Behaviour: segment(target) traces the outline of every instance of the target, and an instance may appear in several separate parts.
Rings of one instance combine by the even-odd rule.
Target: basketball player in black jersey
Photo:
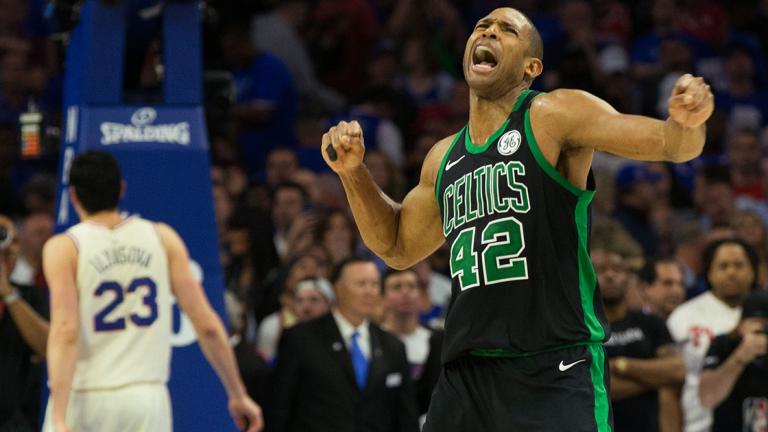
[[[686,74],[678,80],[668,102],[670,116],[666,121],[618,113],[604,101],[584,91],[561,89],[545,94],[528,90],[532,82],[542,71],[542,41],[529,19],[513,8],[497,9],[477,23],[467,43],[462,65],[470,90],[470,121],[461,131],[436,143],[425,159],[419,183],[400,204],[392,201],[377,187],[363,163],[364,147],[360,125],[342,122],[323,136],[322,151],[328,165],[339,175],[365,244],[394,268],[406,268],[432,253],[446,240],[450,243],[453,293],[447,317],[443,354],[444,369],[434,392],[424,431],[467,431],[602,431],[612,431],[605,355],[601,344],[608,338],[608,328],[588,252],[589,208],[594,191],[590,170],[593,154],[597,149],[636,160],[685,162],[701,154],[705,138],[705,122],[713,110],[713,96],[703,80]]]

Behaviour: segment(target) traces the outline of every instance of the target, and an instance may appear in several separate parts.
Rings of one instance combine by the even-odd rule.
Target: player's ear
[[[542,73],[543,69],[543,63],[540,59],[533,57],[527,57],[525,65],[524,72],[528,81],[531,82]]]
[[[127,184],[125,180],[121,180],[120,189],[120,194],[119,196],[121,200],[124,198],[127,188]]]

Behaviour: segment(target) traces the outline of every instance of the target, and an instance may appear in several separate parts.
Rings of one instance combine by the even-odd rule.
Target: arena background
[[[353,252],[368,254],[356,233],[338,180],[325,166],[318,151],[321,133],[340,119],[356,119],[363,125],[368,153],[366,162],[379,186],[397,201],[415,184],[423,157],[434,142],[459,130],[468,119],[467,89],[459,66],[466,38],[477,20],[495,7],[514,6],[530,16],[545,39],[544,74],[534,82],[534,89],[580,88],[598,95],[623,112],[665,118],[666,98],[675,80],[685,72],[704,76],[715,94],[716,111],[708,124],[705,152],[693,162],[677,165],[662,163],[635,164],[607,155],[596,156],[594,166],[599,188],[593,211],[597,221],[622,225],[634,239],[632,258],[683,254],[686,247],[729,229],[753,244],[761,256],[760,286],[767,283],[768,163],[768,66],[765,48],[768,41],[768,0],[505,1],[393,0],[176,1],[138,0],[87,1],[0,0],[0,203],[0,213],[12,216],[21,225],[33,214],[51,217],[22,252],[29,266],[15,275],[46,289],[36,258],[48,225],[58,231],[77,221],[62,192],[71,157],[86,149],[104,149],[119,156],[129,186],[123,209],[172,224],[185,238],[211,301],[230,326],[250,393],[268,407],[270,358],[255,348],[259,323],[278,309],[289,266],[302,256],[322,250],[330,264]],[[176,430],[234,430],[226,412],[225,395],[179,316],[171,384]],[[308,195],[296,212],[274,202],[275,190],[288,181],[302,185]],[[432,303],[423,320],[438,325],[447,300],[444,293],[430,291]],[[431,272],[449,274],[444,247],[428,260]],[[694,267],[686,286],[688,298],[703,291],[703,280]],[[753,211],[758,217],[751,227],[743,226],[739,211]],[[726,179],[727,189],[701,187],[714,178]],[[335,213],[345,215],[338,222],[328,222]]]

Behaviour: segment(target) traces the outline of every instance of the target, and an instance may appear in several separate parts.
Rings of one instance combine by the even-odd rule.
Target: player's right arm
[[[77,250],[72,240],[65,235],[59,234],[48,240],[43,249],[43,269],[50,292],[50,330],[47,345],[49,379],[54,427],[57,432],[67,432],[66,413],[77,360],[80,328],[78,296],[76,282]]]
[[[188,251],[182,239],[172,228],[164,224],[158,224],[157,229],[166,250],[168,258],[172,289],[180,307],[190,319],[198,336],[199,342],[203,352],[224,386],[229,400],[229,411],[238,427],[249,432],[256,432],[262,429],[263,421],[260,407],[252,401],[247,394],[238,369],[233,351],[230,345],[222,322],[210,305],[202,287],[194,277],[190,269]]]
[[[365,245],[391,267],[401,269],[407,268],[434,252],[444,241],[440,219],[439,209],[435,195],[435,184],[442,157],[450,144],[449,138],[439,141],[428,154],[423,164],[419,184],[408,193],[401,204],[394,202],[377,186],[363,163],[364,147],[362,129],[356,121],[349,123],[343,121],[323,135],[321,151],[326,162],[340,177],[357,225]],[[332,161],[328,154],[329,145],[333,147],[338,159]]]

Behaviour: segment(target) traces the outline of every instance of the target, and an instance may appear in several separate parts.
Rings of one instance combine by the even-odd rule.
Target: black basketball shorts
[[[523,357],[480,357],[467,355],[445,365],[433,393],[423,432],[613,432],[609,393],[608,363],[601,344],[591,344],[560,349]]]

